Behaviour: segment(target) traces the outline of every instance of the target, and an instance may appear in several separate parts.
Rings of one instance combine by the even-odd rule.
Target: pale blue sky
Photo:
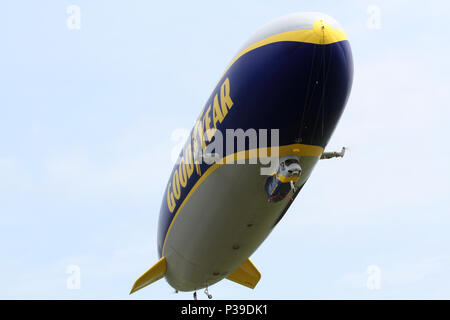
[[[190,128],[230,60],[249,36],[267,22],[282,15],[299,11],[319,11],[329,14],[340,22],[350,38],[355,64],[354,86],[347,108],[329,145],[330,149],[350,148],[345,158],[320,162],[300,196],[274,231],[251,258],[263,275],[254,291],[225,280],[209,289],[216,299],[309,299],[450,298],[450,213],[449,126],[450,64],[449,30],[450,8],[446,1],[315,1],[179,1],[8,1],[0,5],[0,192],[0,298],[127,299],[132,282],[156,261],[156,227],[162,195],[171,169],[170,155],[175,143],[170,136],[179,128]],[[138,299],[191,299],[190,293],[173,294],[173,289],[163,280],[130,297]],[[68,30],[66,8],[73,4],[81,8],[81,30]],[[66,268],[75,264],[81,269],[81,289],[68,290]],[[375,264],[381,271],[381,289],[372,291],[367,286],[367,268]],[[367,28],[369,5],[380,8],[381,29]]]

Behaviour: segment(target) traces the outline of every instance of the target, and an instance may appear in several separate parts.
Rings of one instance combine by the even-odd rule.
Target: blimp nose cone
[[[346,35],[342,29],[337,29],[332,27],[330,23],[325,19],[319,19],[314,22],[312,29],[315,36],[319,38],[318,44],[327,44],[336,42],[340,40],[346,39]]]
[[[281,17],[270,22],[255,32],[243,46],[240,51],[250,47],[252,48],[260,42],[266,39],[272,39],[276,38],[280,40],[286,39],[295,41],[312,43],[317,44],[330,44],[348,39],[346,35],[339,23],[335,19],[328,15],[318,12],[298,12]]]

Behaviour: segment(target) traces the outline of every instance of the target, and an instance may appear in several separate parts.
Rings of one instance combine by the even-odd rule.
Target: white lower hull
[[[268,202],[264,186],[267,176],[260,175],[260,165],[248,165],[228,164],[219,167],[207,177],[187,202],[175,220],[167,238],[164,254],[167,261],[167,267],[166,278],[171,286],[180,291],[193,291],[209,286],[223,279],[239,267],[259,246],[269,234],[291,200],[285,199],[276,203]],[[297,188],[305,183],[319,158],[302,156],[300,160],[303,172],[296,184]]]

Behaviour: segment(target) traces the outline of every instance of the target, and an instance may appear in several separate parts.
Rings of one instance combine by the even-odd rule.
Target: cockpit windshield
[[[288,166],[291,164],[295,163],[299,164],[299,161],[296,159],[288,159],[284,161],[284,163],[287,167]]]

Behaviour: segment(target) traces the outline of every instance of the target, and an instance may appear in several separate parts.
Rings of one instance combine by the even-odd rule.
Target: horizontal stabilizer
[[[227,279],[252,289],[255,288],[261,277],[261,274],[248,258],[242,265],[231,274],[227,278]]]
[[[130,292],[130,294],[131,294],[143,288],[160,279],[165,276],[166,270],[166,259],[167,258],[163,257],[152,267],[148,270],[140,277],[137,279],[132,288]]]

